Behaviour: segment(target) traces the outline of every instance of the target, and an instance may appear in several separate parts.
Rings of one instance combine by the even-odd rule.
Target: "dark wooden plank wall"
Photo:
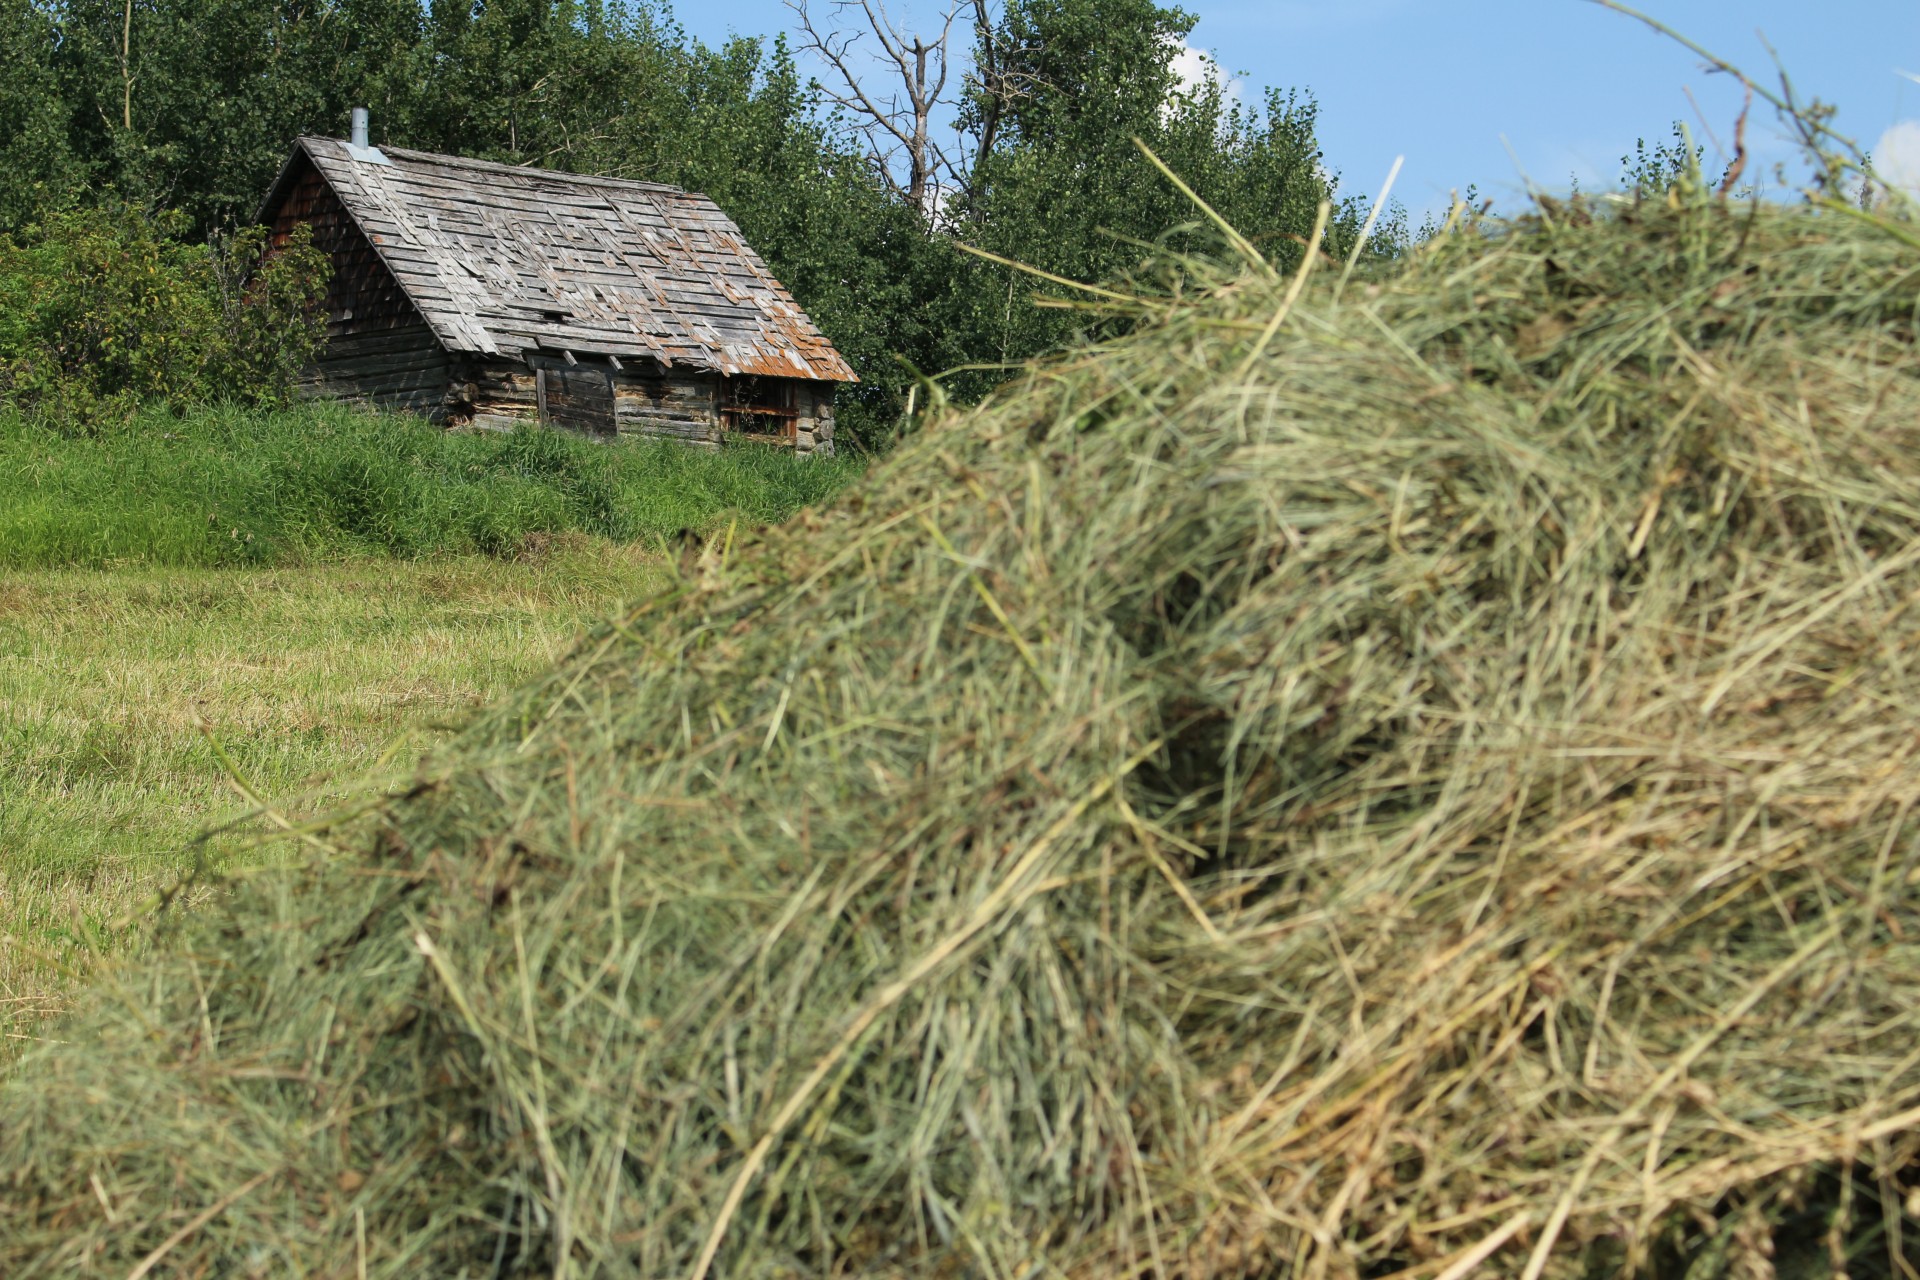
[[[445,418],[450,366],[449,356],[321,173],[308,161],[276,213],[272,230],[275,244],[284,245],[296,224],[304,221],[313,227],[313,245],[330,256],[333,271],[323,305],[327,315],[327,343],[316,363],[303,371],[297,387],[303,396],[356,402],[384,410],[415,412],[437,421]]]
[[[615,412],[614,371],[607,365],[592,363],[568,365],[562,361],[543,360],[536,364],[536,384],[542,420],[558,426],[599,435],[612,435],[615,430]]]
[[[334,269],[323,305],[328,316],[328,339],[401,329],[424,324],[423,319],[325,179],[310,161],[303,160],[303,169],[274,217],[273,236],[275,245],[284,245],[297,223],[312,224],[314,247],[329,255]]]
[[[439,422],[446,417],[450,364],[447,353],[423,322],[409,327],[345,336],[331,340],[315,364],[302,371],[297,388],[304,397],[348,401],[390,411],[414,412]]]

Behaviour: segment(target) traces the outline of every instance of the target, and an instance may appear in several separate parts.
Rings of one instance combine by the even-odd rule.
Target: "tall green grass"
[[[735,517],[748,524],[774,523],[832,496],[861,469],[857,460],[798,457],[758,446],[701,451],[670,442],[601,443],[534,426],[508,434],[451,434],[412,418],[312,406],[278,413],[212,408],[181,417],[155,410],[101,436],[68,435],[16,414],[0,413],[0,567],[268,564],[341,554],[415,556],[444,553],[515,554],[535,535],[576,531],[620,541],[660,539],[685,528],[705,530]]]

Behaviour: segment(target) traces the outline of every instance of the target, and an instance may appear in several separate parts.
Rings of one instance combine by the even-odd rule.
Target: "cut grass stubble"
[[[610,612],[620,600],[650,594],[663,579],[657,556],[574,535],[556,542],[536,561],[354,559],[281,570],[128,567],[112,570],[41,570],[0,572],[0,967],[0,1032],[23,1039],[100,962],[140,934],[126,927],[155,892],[175,882],[199,857],[235,870],[262,855],[231,858],[254,840],[243,830],[200,846],[201,832],[249,806],[233,785],[230,768],[279,804],[318,809],[387,778],[404,777],[422,752],[495,698],[564,654],[582,627]]]

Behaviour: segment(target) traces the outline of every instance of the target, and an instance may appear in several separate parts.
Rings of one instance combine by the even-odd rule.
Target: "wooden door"
[[[616,429],[612,369],[608,366],[584,363],[569,365],[559,361],[542,360],[536,367],[537,391],[541,421],[552,425],[598,434],[612,435]]]

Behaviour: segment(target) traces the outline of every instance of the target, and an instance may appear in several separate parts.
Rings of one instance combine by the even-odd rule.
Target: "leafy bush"
[[[274,247],[263,229],[249,228],[209,245],[190,245],[175,239],[179,218],[123,206],[51,214],[16,242],[0,236],[0,399],[72,430],[128,419],[145,403],[177,409],[218,399],[268,406],[288,400],[295,375],[323,338],[324,318],[318,309],[329,267],[303,227],[284,246]]]

